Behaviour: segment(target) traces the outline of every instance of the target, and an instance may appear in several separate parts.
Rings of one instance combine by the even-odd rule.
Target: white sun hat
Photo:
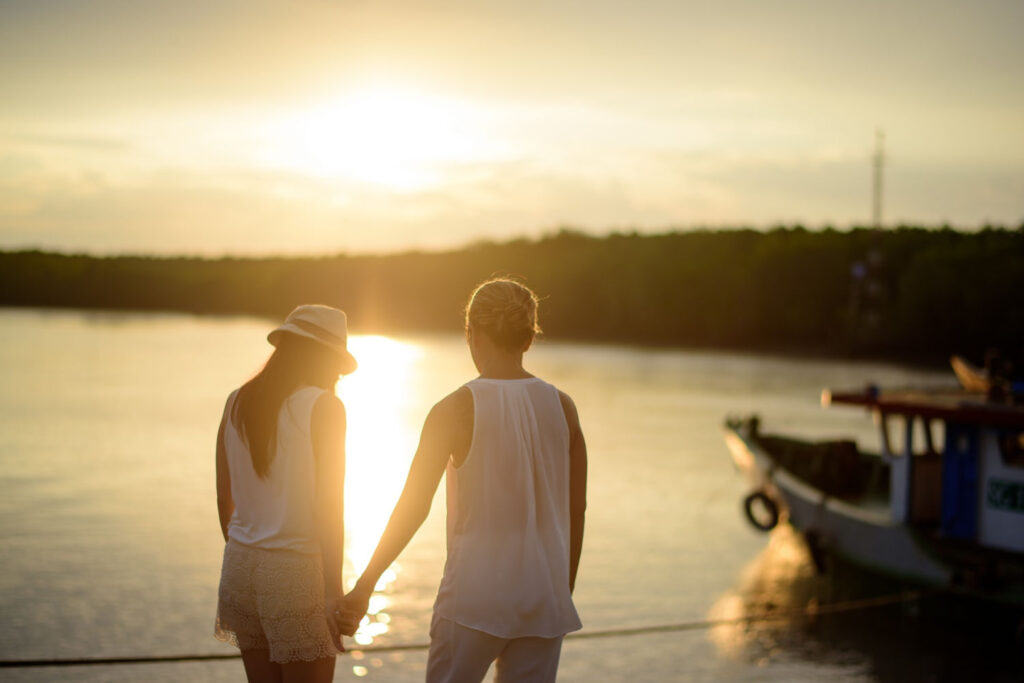
[[[347,318],[345,313],[339,309],[324,305],[302,305],[295,308],[281,325],[268,334],[268,341],[276,347],[282,334],[286,332],[314,340],[337,352],[342,358],[344,363],[342,374],[349,374],[357,368],[357,362],[347,349]]]

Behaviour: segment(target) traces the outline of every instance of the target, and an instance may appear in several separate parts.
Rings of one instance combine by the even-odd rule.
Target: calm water
[[[255,371],[268,354],[267,323],[255,319],[2,310],[0,322],[0,659],[103,657],[231,652],[211,637],[222,543],[216,519],[213,445],[226,393]],[[817,397],[824,386],[949,383],[948,375],[889,366],[545,342],[530,351],[528,368],[572,394],[579,408],[591,455],[586,539],[576,598],[586,632],[703,620],[832,599],[838,594],[814,576],[799,543],[782,530],[765,537],[748,528],[738,507],[745,490],[721,440],[720,424],[727,414],[761,413],[766,429],[809,435],[845,434],[873,444],[871,423],[858,410],[820,409]],[[647,635],[571,640],[564,646],[560,681],[957,680],[964,676],[1011,680],[1021,672],[999,635],[977,640],[977,626],[958,632],[959,615],[896,608],[843,616]],[[459,335],[398,338],[355,337],[351,344],[362,368],[337,386],[349,412],[346,563],[349,579],[365,563],[401,487],[424,417],[431,404],[474,374]],[[372,605],[373,618],[358,634],[362,644],[377,646],[426,642],[431,605],[443,565],[443,492],[426,524],[402,557]],[[242,679],[239,661],[0,671],[0,680],[165,681],[225,681]],[[424,652],[351,655],[339,659],[336,680],[408,681],[422,678]]]

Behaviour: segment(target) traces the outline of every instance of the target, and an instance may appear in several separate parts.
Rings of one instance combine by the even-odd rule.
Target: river
[[[590,453],[588,527],[575,599],[587,633],[677,624],[676,630],[566,640],[560,672],[561,681],[957,680],[957,671],[1016,672],[1004,651],[948,644],[959,636],[942,622],[934,645],[934,617],[922,618],[917,607],[867,610],[852,615],[713,626],[701,622],[828,600],[837,594],[814,573],[799,541],[781,528],[766,536],[747,526],[739,504],[746,491],[723,445],[720,426],[727,415],[761,414],[765,429],[809,436],[850,435],[865,445],[874,445],[872,422],[859,410],[819,406],[821,388],[950,383],[950,374],[883,364],[567,343],[541,339],[527,355],[526,367],[575,397]],[[62,659],[232,653],[212,636],[222,542],[216,518],[213,451],[218,421],[226,394],[256,371],[269,353],[266,321],[252,318],[3,309],[0,317],[0,659]],[[361,368],[337,384],[349,416],[346,492],[346,566],[348,581],[366,563],[404,480],[422,422],[431,404],[475,375],[463,339],[453,335],[355,336],[349,342]],[[339,657],[335,680],[421,681],[425,652],[387,648],[426,642],[431,606],[445,558],[443,483],[428,520],[381,585],[357,641],[369,650]],[[1,679],[15,681],[231,681],[243,678],[239,660],[2,670]]]

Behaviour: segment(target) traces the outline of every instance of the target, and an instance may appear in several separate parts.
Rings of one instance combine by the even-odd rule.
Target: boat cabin
[[[861,392],[823,393],[822,404],[860,405],[874,412],[881,430],[882,458],[890,467],[890,510],[893,523],[932,528],[940,537],[975,543],[985,547],[1019,553],[1024,552],[1024,406],[992,402],[982,396],[961,391],[882,391],[872,386]],[[890,436],[890,424],[897,420],[902,422],[902,443],[894,444]]]

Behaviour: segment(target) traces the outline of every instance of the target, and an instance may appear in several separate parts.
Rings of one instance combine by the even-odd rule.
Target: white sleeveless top
[[[227,408],[227,420],[224,433],[232,496],[235,506],[228,528],[228,537],[243,544],[268,549],[284,549],[304,553],[318,553],[320,549],[315,527],[314,506],[316,491],[316,470],[310,427],[313,406],[325,390],[319,387],[307,386],[299,389],[283,402],[278,417],[276,448],[266,478],[260,479],[253,468],[249,448],[229,418],[237,395],[237,389],[230,397]]]
[[[435,604],[436,614],[460,624],[504,639],[528,636],[557,637],[582,627],[569,591],[570,527],[569,498],[569,431],[557,388],[537,378],[517,380],[476,379],[465,385],[472,391],[474,406],[474,429],[468,457],[458,469],[450,462],[447,469],[447,562]]]

